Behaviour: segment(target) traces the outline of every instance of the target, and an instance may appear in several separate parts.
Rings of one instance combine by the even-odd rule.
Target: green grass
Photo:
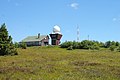
[[[120,53],[118,52],[112,52],[108,50],[93,51],[89,50],[74,50],[68,51],[70,50],[63,49],[56,47],[29,47],[31,48],[23,49],[18,49],[19,55],[13,56],[0,56],[0,80],[120,80]]]

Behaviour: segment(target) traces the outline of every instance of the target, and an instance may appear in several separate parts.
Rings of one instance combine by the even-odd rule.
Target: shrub
[[[105,41],[105,48],[109,48],[111,45],[111,41],[107,41],[106,43]]]
[[[120,52],[120,46],[118,46],[117,51]]]
[[[117,41],[115,45],[117,46],[120,46],[120,43],[118,42]]]
[[[15,42],[14,44],[15,48],[19,48],[20,47],[19,43]]]
[[[21,41],[20,46],[22,49],[26,49],[27,47],[26,43],[22,42]]]
[[[70,46],[66,49],[69,50],[73,50],[73,46]]]
[[[80,46],[79,42],[77,42],[73,41],[72,43],[73,49],[79,49],[79,44]]]
[[[99,50],[100,46],[99,48],[99,42],[98,41],[94,41],[84,40],[82,42],[78,42],[72,41],[74,42],[68,41],[67,43],[67,41],[63,43],[60,45],[62,49],[63,48],[69,48],[67,49],[71,48],[72,45],[72,49],[90,49],[94,50],[95,49]]]
[[[91,41],[87,40],[83,40],[81,43],[81,49],[90,49],[90,48],[94,43]]]
[[[91,48],[89,49],[94,50],[99,50],[100,48],[97,43],[95,43],[89,47]]]
[[[66,48],[68,49],[71,48],[72,45],[72,49],[91,49],[91,50],[99,50],[100,48],[109,48],[111,51],[115,51],[115,50],[120,51],[119,48],[120,43],[119,42],[115,42],[115,41],[108,41],[104,43],[103,42],[94,41],[94,40],[93,41],[90,41],[90,40],[84,40],[80,42],[75,42],[75,41],[72,42],[72,41],[69,41],[68,42],[67,41],[63,43],[60,46],[61,48]],[[118,48],[117,47],[118,47]],[[118,50],[117,49],[118,49]]]
[[[117,46],[112,45],[112,47],[111,45],[109,49],[112,51],[115,51],[116,47]]]
[[[63,43],[59,46],[62,48],[69,48],[67,47],[72,46],[73,42],[69,41],[67,41]]]

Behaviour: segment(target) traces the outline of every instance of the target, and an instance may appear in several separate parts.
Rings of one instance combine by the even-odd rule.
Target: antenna
[[[79,26],[77,26],[77,42],[79,42],[80,36]]]
[[[89,37],[90,37],[88,34],[88,40],[89,42]]]

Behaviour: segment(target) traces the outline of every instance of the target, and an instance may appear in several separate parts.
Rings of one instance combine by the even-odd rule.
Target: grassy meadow
[[[112,52],[108,50],[101,50],[97,51],[89,50],[83,50],[79,49],[73,50],[68,50],[57,47],[30,47],[26,49],[18,49],[18,54],[20,55],[12,56],[0,56],[0,80],[120,80],[120,52]]]

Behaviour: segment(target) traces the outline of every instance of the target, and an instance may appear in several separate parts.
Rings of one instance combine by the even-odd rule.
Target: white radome
[[[53,32],[56,33],[60,33],[60,27],[56,25],[56,26],[53,27]]]

